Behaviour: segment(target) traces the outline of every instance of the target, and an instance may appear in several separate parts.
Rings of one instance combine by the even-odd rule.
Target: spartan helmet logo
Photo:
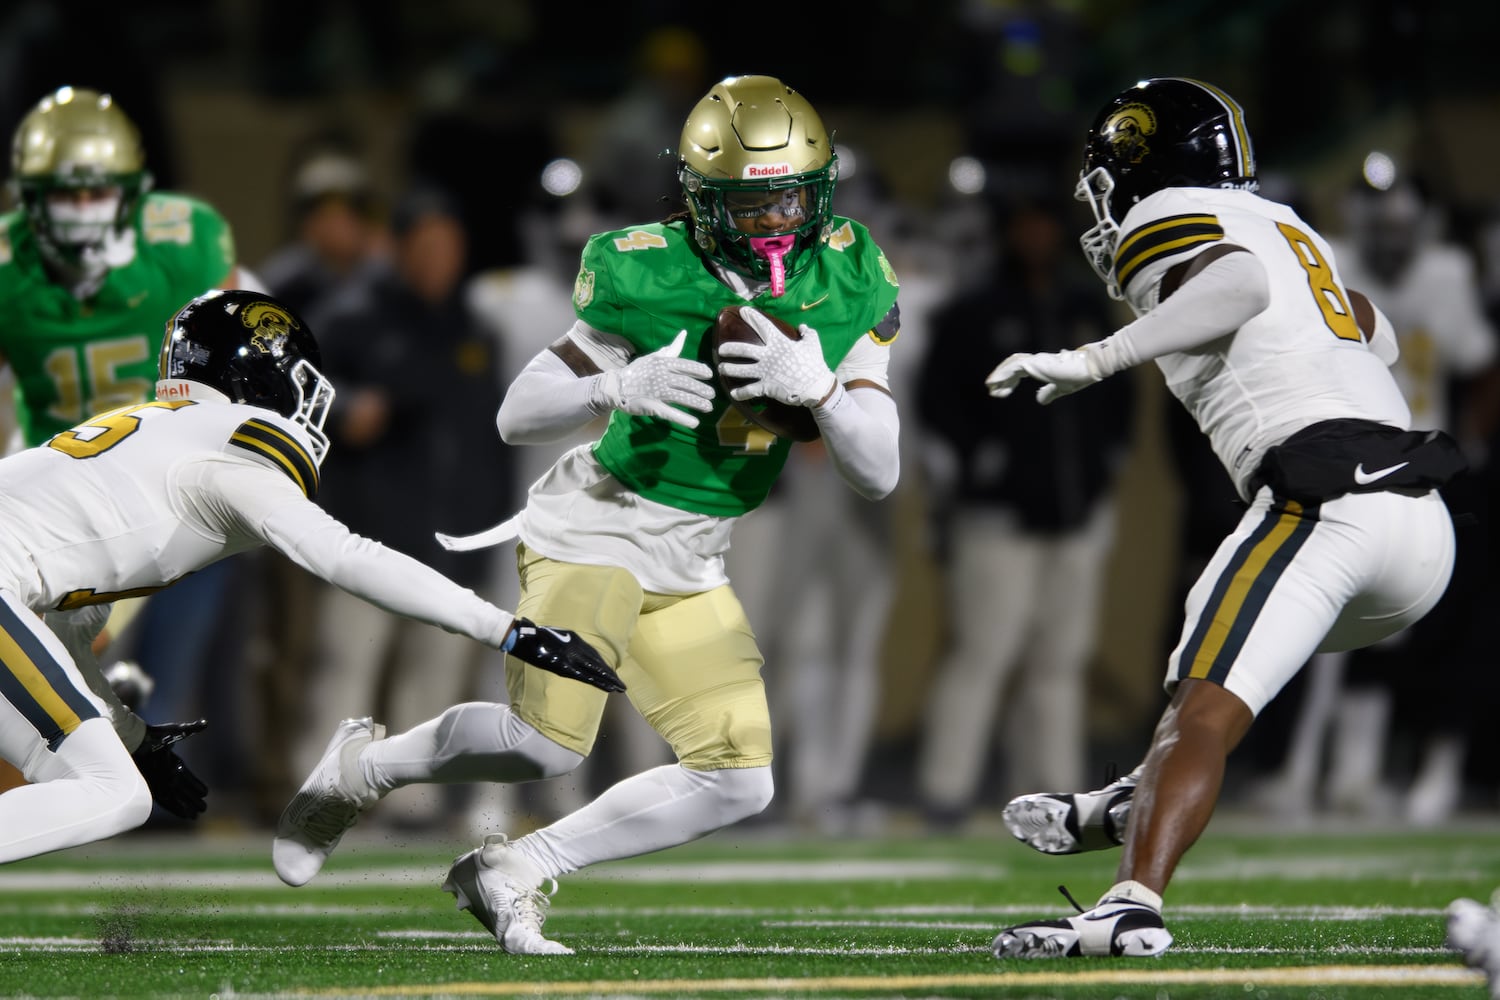
[[[1103,136],[1109,144],[1115,158],[1123,164],[1137,165],[1150,151],[1146,139],[1155,133],[1157,126],[1156,114],[1146,104],[1130,103],[1107,117],[1102,130]]]
[[[262,301],[249,304],[240,311],[241,322],[253,331],[250,338],[250,344],[262,353],[280,358],[284,352],[291,329],[298,327],[297,322],[282,309],[271,303]]]

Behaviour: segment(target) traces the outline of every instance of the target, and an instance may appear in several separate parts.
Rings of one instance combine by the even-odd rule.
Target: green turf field
[[[509,957],[437,887],[462,842],[393,843],[389,836],[357,828],[317,881],[299,890],[282,886],[269,867],[269,835],[251,838],[135,836],[0,868],[0,996],[340,996],[936,997],[1183,1000],[1187,998],[1483,1000],[1483,980],[1443,947],[1442,908],[1457,895],[1485,897],[1500,881],[1500,829],[1477,826],[1435,834],[1361,831],[1288,834],[1220,821],[1187,859],[1167,899],[1174,946],[1162,959],[995,961],[987,948],[997,928],[1027,917],[1063,915],[1060,882],[1087,904],[1112,882],[1113,854],[1047,859],[1004,837],[853,839],[794,837],[761,830],[726,831],[694,845],[570,876],[555,899],[548,934],[577,949],[574,957]]]

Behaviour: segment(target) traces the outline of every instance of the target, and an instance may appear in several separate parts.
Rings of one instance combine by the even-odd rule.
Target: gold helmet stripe
[[[1230,117],[1237,146],[1236,154],[1240,164],[1241,177],[1255,177],[1255,161],[1251,141],[1244,120],[1243,110],[1239,103],[1222,90],[1209,83],[1191,78],[1174,78],[1200,87],[1220,102]]]

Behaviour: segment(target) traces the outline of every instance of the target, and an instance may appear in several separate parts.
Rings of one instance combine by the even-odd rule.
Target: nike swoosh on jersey
[[[804,311],[812,308],[822,303],[828,298],[830,293],[825,293],[824,295],[810,302],[805,302],[801,304],[800,308]]]
[[[1396,472],[1410,464],[1409,462],[1403,462],[1386,468],[1367,473],[1364,471],[1362,463],[1356,466],[1353,475],[1355,482],[1360,485],[1367,485],[1386,477]]]

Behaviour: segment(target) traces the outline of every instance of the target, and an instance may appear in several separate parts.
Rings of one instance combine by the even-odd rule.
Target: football
[[[810,409],[761,397],[743,401],[731,398],[731,404],[747,419],[776,436],[804,442],[815,440],[821,435]],[[762,343],[761,337],[739,313],[744,306],[733,305],[724,308],[717,315],[712,333],[712,364],[717,374],[720,360],[719,345],[732,341]],[[780,319],[765,313],[781,334],[792,339],[801,339],[800,331]],[[728,396],[731,389],[747,384],[745,379],[728,377],[718,374],[721,390]]]
[[[1367,296],[1360,292],[1352,289],[1348,289],[1351,311],[1360,330],[1368,343],[1375,331],[1376,322],[1374,308]]]

